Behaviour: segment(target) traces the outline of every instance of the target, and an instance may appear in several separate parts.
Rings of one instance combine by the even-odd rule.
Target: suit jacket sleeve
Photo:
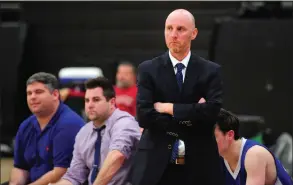
[[[139,123],[140,127],[148,129],[149,128],[153,128],[163,130],[167,130],[171,126],[174,121],[170,115],[166,114],[162,114],[158,112],[154,109],[154,99],[155,85],[150,74],[151,66],[151,61],[146,61],[139,65],[138,69],[137,84],[138,88],[137,97],[137,119]]]
[[[179,120],[189,120],[197,122],[197,121],[202,122],[214,122],[216,119],[222,105],[222,100],[223,90],[222,83],[223,85],[222,79],[220,73],[220,65],[209,72],[206,78],[205,82],[203,86],[205,90],[204,91],[204,97],[206,101],[206,103],[198,104],[200,103],[186,104],[174,104],[173,111],[174,117]]]

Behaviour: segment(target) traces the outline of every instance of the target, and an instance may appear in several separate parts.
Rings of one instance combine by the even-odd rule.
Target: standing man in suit
[[[200,183],[202,185],[223,185],[223,175],[221,170],[220,161],[216,141],[213,134],[213,130],[216,120],[218,114],[222,105],[222,80],[220,76],[220,66],[214,63],[200,57],[190,51],[191,45],[191,41],[195,39],[198,33],[193,15],[185,9],[178,9],[169,14],[165,23],[165,40],[169,51],[164,54],[153,59],[144,62],[139,65],[138,74],[137,115],[140,126],[145,128],[139,144],[135,159],[132,180],[133,185],[192,185]],[[206,99],[205,103],[198,102],[202,98]]]

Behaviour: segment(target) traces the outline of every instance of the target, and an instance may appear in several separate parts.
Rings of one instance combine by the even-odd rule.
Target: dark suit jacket
[[[185,148],[186,152],[185,161],[188,172],[187,176],[189,184],[214,185],[222,185],[223,178],[219,156],[213,130],[216,118],[222,105],[222,82],[220,74],[220,66],[204,59],[192,53],[186,71],[183,88],[181,93],[177,84],[176,77],[168,52],[151,60],[145,61],[139,65],[138,70],[137,118],[140,125],[145,129],[141,138],[134,161],[132,180],[133,185],[153,185],[157,184],[161,177],[169,162],[173,144],[177,138],[182,139],[185,143]],[[174,103],[174,116],[159,113],[155,110],[153,104],[156,102],[169,102]],[[203,104],[197,104],[201,97],[205,98],[207,102]]]

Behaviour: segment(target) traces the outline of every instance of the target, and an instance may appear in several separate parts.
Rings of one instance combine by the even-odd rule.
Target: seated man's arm
[[[120,168],[124,162],[125,158],[125,157],[120,151],[116,150],[113,150],[109,152],[97,177],[94,183],[94,185],[107,185],[111,180],[116,173]]]
[[[61,177],[63,178],[56,183],[49,184],[52,185],[79,185],[85,182],[87,179],[89,173],[89,169],[87,168],[86,163],[82,157],[80,151],[81,151],[81,147],[83,147],[80,143],[80,137],[84,137],[83,136],[80,131],[76,137],[74,146],[73,157],[70,166],[65,174],[63,177]]]
[[[27,184],[29,177],[29,169],[28,165],[25,160],[24,155],[24,150],[23,145],[21,141],[22,140],[21,131],[22,126],[21,126],[15,138],[14,155],[14,167],[11,172],[9,185],[23,185]]]
[[[79,126],[73,125],[67,124],[69,125],[64,126],[64,128],[61,128],[55,136],[53,140],[53,157],[54,169],[48,172],[41,177],[39,179],[29,185],[47,185],[50,183],[54,183],[61,179],[61,177],[65,174],[67,169],[70,165],[71,160],[73,151],[75,138],[80,128]]]
[[[246,185],[265,185],[266,167],[266,161],[268,153],[265,149],[259,146],[255,146],[253,147],[247,151],[245,159],[245,167],[247,174]]]
[[[166,130],[168,128],[169,124],[172,124],[172,116],[170,115],[157,112],[154,108],[154,99],[155,87],[149,72],[150,64],[152,63],[147,63],[143,62],[145,63],[140,64],[138,68],[137,87],[138,85],[137,100],[137,119],[139,123],[140,127],[147,129],[150,128],[154,128],[162,130]]]
[[[65,179],[62,179],[60,180],[56,183],[51,183],[47,185],[72,185],[74,184],[70,181]],[[81,184],[76,184],[79,185]]]
[[[94,183],[94,185],[106,185],[110,182],[113,177],[121,167],[126,159],[127,159],[132,155],[135,150],[141,136],[140,129],[137,122],[132,118],[126,117],[118,120],[115,124],[112,129],[111,138],[111,142],[109,148],[109,152],[102,166]]]
[[[14,167],[11,172],[11,175],[9,185],[25,185],[27,182],[29,176],[29,172],[25,170],[17,168]]]
[[[182,104],[174,103],[176,104],[168,103],[155,103],[156,110],[162,113],[166,113],[173,116],[176,120],[180,120],[203,121],[208,121],[215,122],[217,116],[219,112],[222,105],[222,94],[223,96],[222,79],[220,73],[220,66],[207,77],[206,84],[204,84],[206,90],[205,95],[201,98],[203,98],[207,101],[203,103],[199,102],[188,104]]]
[[[35,182],[28,184],[31,185],[47,185],[52,182],[57,182],[62,176],[63,175],[65,174],[66,170],[66,168],[54,167],[54,169],[48,172],[41,177],[37,180]]]

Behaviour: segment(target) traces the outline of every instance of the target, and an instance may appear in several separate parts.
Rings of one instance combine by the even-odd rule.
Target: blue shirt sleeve
[[[22,169],[28,171],[29,171],[29,166],[26,162],[25,158],[24,157],[24,142],[23,144],[24,139],[22,135],[22,134],[24,127],[24,123],[22,123],[18,130],[17,134],[15,138],[14,153],[14,167],[17,168]]]
[[[72,159],[74,145],[76,136],[82,126],[77,124],[66,124],[61,128],[55,136],[53,140],[53,159],[54,167],[58,167],[67,168],[69,167]]]

